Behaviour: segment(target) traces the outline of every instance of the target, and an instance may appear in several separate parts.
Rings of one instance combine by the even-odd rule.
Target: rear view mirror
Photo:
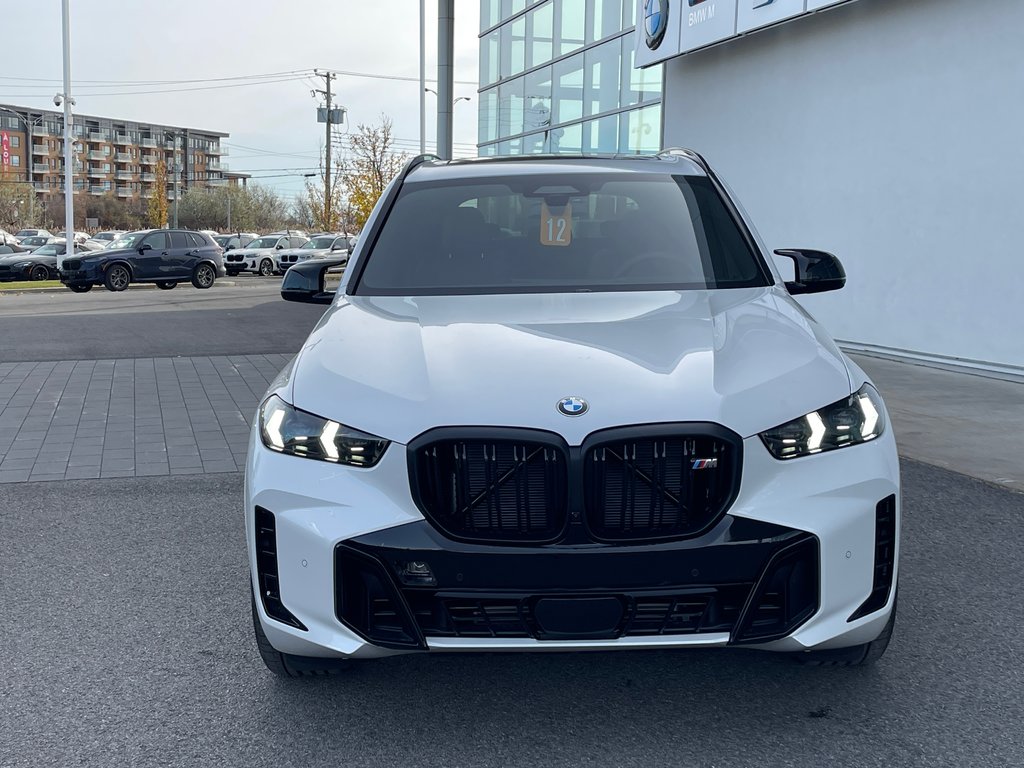
[[[138,253],[142,254],[147,251],[152,250],[152,245],[148,243],[142,243],[138,248]]]
[[[846,278],[845,270],[837,257],[827,252],[807,249],[779,249],[774,254],[792,259],[795,267],[795,281],[786,281],[785,286],[791,295],[809,294],[837,290],[845,286]]]
[[[333,302],[335,295],[335,291],[325,291],[325,277],[328,269],[343,265],[345,260],[335,259],[319,259],[296,263],[287,270],[282,283],[281,293],[283,300],[317,304],[329,304]]]

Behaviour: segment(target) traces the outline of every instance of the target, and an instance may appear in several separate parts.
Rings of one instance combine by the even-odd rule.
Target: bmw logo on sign
[[[658,48],[664,37],[667,29],[669,14],[669,0],[644,0],[643,9],[644,29],[648,48],[654,50]]]
[[[572,396],[561,399],[557,404],[557,410],[564,415],[569,416],[581,416],[589,410],[589,406],[586,400],[580,397]]]

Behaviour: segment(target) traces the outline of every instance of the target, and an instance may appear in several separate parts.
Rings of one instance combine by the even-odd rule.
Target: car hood
[[[844,357],[823,329],[781,289],[773,287],[709,291],[549,294],[409,298],[391,297],[345,297],[329,309],[304,345],[281,392],[294,406],[403,444],[429,428],[453,425],[519,426],[555,431],[573,445],[595,430],[621,425],[677,421],[717,422],[746,438],[849,395],[853,388]],[[570,395],[585,398],[591,408],[581,417],[565,417],[555,409],[559,400]]]
[[[247,256],[274,254],[279,253],[275,248],[257,249],[242,248],[238,249],[234,249],[228,252],[232,254],[239,254]]]
[[[26,262],[32,260],[32,254],[27,252],[23,253],[7,254],[0,255],[0,265],[4,265],[8,266],[13,264]]]

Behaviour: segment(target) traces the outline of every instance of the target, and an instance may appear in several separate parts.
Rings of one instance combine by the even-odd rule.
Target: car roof
[[[706,164],[697,153],[684,149],[670,149],[654,155],[527,155],[475,158],[445,161],[428,156],[407,171],[406,181],[410,183],[426,181],[461,179],[480,179],[499,176],[551,174],[606,173],[610,171],[698,175],[708,175]]]

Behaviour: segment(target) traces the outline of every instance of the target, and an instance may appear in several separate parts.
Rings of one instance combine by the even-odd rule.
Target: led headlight
[[[761,433],[760,437],[771,454],[778,459],[789,459],[818,453],[870,441],[883,433],[885,426],[884,410],[880,396],[872,386],[865,384],[860,390],[844,399],[782,425]]]
[[[380,459],[389,445],[388,441],[292,407],[276,396],[270,396],[260,408],[259,417],[260,434],[264,445],[274,451],[300,457],[359,467],[373,467]]]

